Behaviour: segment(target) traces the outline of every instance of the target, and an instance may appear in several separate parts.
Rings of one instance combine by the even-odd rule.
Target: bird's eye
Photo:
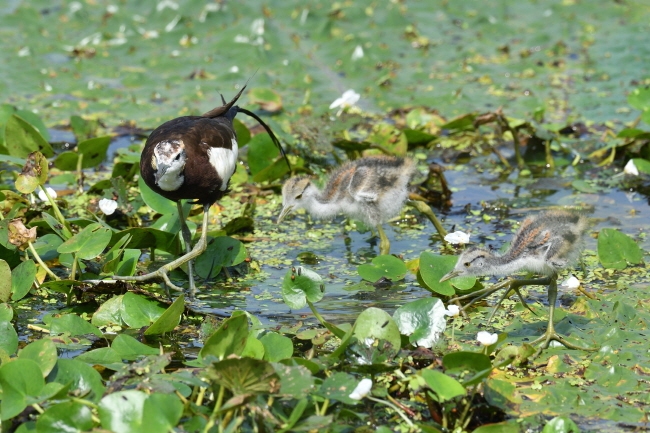
[[[297,200],[302,198],[302,193],[298,195],[294,198]]]
[[[180,160],[181,155],[180,153],[176,155],[175,160]]]
[[[468,268],[470,267],[470,262],[465,262],[464,265],[467,269]]]

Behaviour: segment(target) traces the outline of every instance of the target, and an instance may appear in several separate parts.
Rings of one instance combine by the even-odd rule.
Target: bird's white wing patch
[[[355,196],[355,200],[357,201],[376,202],[378,198],[378,194],[367,191],[358,191]]]
[[[225,191],[227,187],[229,179],[233,174],[236,168],[238,153],[238,145],[236,139],[232,138],[232,149],[220,148],[210,148],[208,152],[209,154],[209,160],[211,164],[222,179],[222,184],[220,187],[220,191]]]

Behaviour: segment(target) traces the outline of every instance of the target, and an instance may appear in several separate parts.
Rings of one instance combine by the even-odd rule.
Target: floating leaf
[[[12,323],[8,320],[0,320],[0,349],[5,353],[9,355],[13,354],[16,352],[18,345],[18,336]]]
[[[19,116],[14,114],[8,119],[5,129],[5,146],[11,156],[21,157],[25,158],[31,153],[37,151],[41,152],[46,157],[50,157],[54,155],[53,149],[36,128]]]
[[[56,382],[68,386],[70,391],[76,395],[82,395],[84,398],[96,403],[103,396],[105,389],[100,374],[95,369],[83,362],[73,359],[60,358],[55,367],[47,378],[47,382]]]
[[[127,292],[122,299],[122,309],[121,307],[122,318],[129,327],[136,328],[140,328],[151,325],[153,323],[162,315],[165,310],[158,302],[130,292]]]
[[[615,229],[604,228],[599,232],[598,239],[598,256],[601,263],[605,268],[618,269],[624,269],[629,264],[638,264],[642,262],[643,252],[633,239]]]
[[[38,364],[42,372],[43,377],[47,377],[53,369],[57,361],[57,348],[53,341],[49,338],[44,338],[33,342],[24,347],[18,354],[18,359],[30,359]]]
[[[279,387],[279,379],[272,365],[266,361],[249,358],[242,358],[240,359],[226,359],[212,364],[207,371],[207,375],[211,382],[226,388],[236,396],[243,395],[269,393],[274,393],[278,391]]]
[[[160,349],[151,347],[144,344],[127,334],[119,334],[113,341],[111,344],[111,348],[124,360],[134,360],[142,356],[159,354]]]
[[[280,155],[280,151],[273,142],[269,134],[265,133],[261,133],[254,136],[248,144],[248,149],[247,160],[251,175],[254,176],[272,164],[275,159]]]
[[[290,358],[293,354],[294,349],[293,344],[290,338],[284,336],[274,332],[268,332],[258,340],[263,344],[265,350],[264,359],[271,362],[276,362],[281,360]]]
[[[99,403],[98,413],[101,425],[104,429],[115,432],[132,432],[143,431],[144,427],[142,421],[144,414],[144,405],[148,395],[141,391],[131,390],[125,391],[118,391],[103,397]]]
[[[420,254],[420,263],[419,276],[426,290],[446,296],[452,296],[455,292],[451,284],[451,280],[440,283],[440,279],[447,273],[453,269],[458,259],[453,256],[442,256],[433,254],[425,251]]]
[[[205,279],[218,275],[223,267],[229,267],[237,265],[243,262],[247,256],[246,248],[242,242],[231,237],[225,236],[220,236],[211,240],[208,245],[205,252],[195,260],[195,270],[197,275]]]
[[[179,324],[183,313],[185,309],[184,294],[176,298],[176,299],[144,333],[146,335],[157,335],[173,331]]]
[[[292,309],[299,309],[303,308],[307,305],[307,301],[314,303],[319,301],[323,298],[324,292],[324,287],[322,278],[316,273],[302,266],[297,266],[288,271],[285,275],[282,287],[282,296],[285,303]]]
[[[9,266],[5,260],[0,260],[0,302],[8,302],[11,297],[12,289],[12,272]]]
[[[92,223],[71,238],[60,245],[57,250],[60,253],[76,253],[78,258],[89,260],[94,258],[101,254],[108,245],[111,240],[112,233],[111,229],[105,227],[98,223]]]
[[[51,405],[38,418],[36,422],[36,431],[42,431],[57,432],[68,431],[73,432],[90,431],[94,426],[91,409],[87,405],[71,401]]]
[[[408,143],[405,134],[394,126],[387,123],[381,123],[373,127],[373,129],[367,140],[374,145],[379,147],[393,155],[402,156],[406,155],[408,148]]]
[[[374,257],[371,264],[366,264],[360,265],[357,269],[360,276],[364,279],[373,283],[378,281],[379,279],[384,278],[394,281],[402,280],[406,275],[408,271],[407,267],[402,260],[392,255],[382,255]]]
[[[427,369],[420,370],[420,374],[429,388],[434,392],[436,401],[443,403],[456,397],[462,396],[466,394],[465,388],[455,379],[439,371]]]
[[[17,301],[23,298],[28,293],[32,286],[36,277],[36,273],[37,271],[36,266],[33,260],[30,259],[20,263],[16,268],[14,268],[11,274],[11,297],[13,301]],[[2,285],[0,282],[0,295],[2,292]],[[0,268],[0,279],[2,272]]]
[[[379,308],[371,307],[363,311],[357,318],[354,325],[355,329],[353,334],[361,343],[366,345],[375,340],[383,340],[387,342],[390,347],[386,349],[389,353],[397,353],[401,346],[401,342],[400,333],[396,323],[390,315]]]
[[[223,359],[231,354],[240,355],[245,347],[249,332],[249,327],[246,315],[238,315],[225,320],[221,325],[207,340],[199,353],[200,358],[204,358],[210,355],[219,359]]]
[[[36,402],[34,398],[42,392],[45,384],[42,372],[38,364],[34,361],[30,359],[16,359],[11,362],[3,363],[0,367],[0,383],[3,392],[2,399],[0,403],[0,419],[7,420],[21,413],[28,405]]]
[[[441,300],[436,298],[418,299],[399,308],[394,312],[393,317],[402,335],[409,336],[409,342],[418,346],[429,348],[435,346],[446,327],[446,316],[445,314],[447,310]]]

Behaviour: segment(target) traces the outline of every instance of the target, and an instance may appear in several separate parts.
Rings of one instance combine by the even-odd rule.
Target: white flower
[[[490,333],[486,331],[481,331],[477,333],[477,340],[481,345],[485,346],[489,346],[497,342],[498,336],[496,333]]]
[[[354,90],[350,89],[343,93],[341,97],[336,99],[329,107],[331,109],[339,107],[343,108],[350,107],[354,105],[358,102],[360,98],[360,94],[356,93]]]
[[[444,238],[445,241],[450,243],[453,244],[465,244],[469,243],[470,235],[469,233],[465,233],[461,231],[455,231],[455,232],[447,234]]]
[[[634,160],[629,160],[627,164],[625,166],[623,172],[626,174],[637,176],[639,175],[639,172],[636,166],[633,161]]]
[[[363,378],[348,397],[354,400],[360,400],[367,396],[370,392],[373,384],[371,379]]]
[[[446,310],[445,313],[446,316],[454,317],[459,315],[460,313],[460,308],[456,305],[449,305]]]
[[[38,196],[41,201],[48,201],[48,199],[45,193],[45,192],[53,199],[57,198],[57,194],[55,190],[50,187],[46,187],[44,192],[41,188],[38,192]]]
[[[363,49],[361,45],[357,45],[354,50],[351,56],[351,60],[355,61],[360,59],[364,57],[364,53]]]
[[[569,289],[577,289],[581,284],[580,280],[573,275],[570,277],[561,284],[562,287],[565,287]]]
[[[239,67],[235,65],[236,66],[232,66],[229,70],[230,73],[238,73],[239,71]]]
[[[117,208],[118,204],[117,201],[109,199],[104,198],[99,201],[99,207],[102,212],[106,215],[110,215],[114,213]]]
[[[263,18],[258,18],[253,21],[251,25],[251,34],[254,35],[259,36],[263,35],[265,31],[264,26],[265,23]]]

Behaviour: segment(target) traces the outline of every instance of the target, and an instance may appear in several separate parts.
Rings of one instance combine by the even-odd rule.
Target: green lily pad
[[[0,382],[3,392],[3,397],[0,403],[0,419],[7,420],[19,414],[29,405],[38,401],[37,397],[42,391],[45,385],[42,372],[38,364],[34,361],[30,359],[16,359],[11,362],[3,363],[0,367]]]
[[[21,300],[30,290],[35,280],[37,271],[36,266],[33,260],[29,259],[19,264],[11,273],[11,297],[13,301]]]
[[[243,262],[247,256],[246,248],[242,242],[229,236],[220,236],[210,240],[205,252],[195,260],[195,270],[197,275],[205,279],[217,276],[223,267],[228,267],[235,266]]]
[[[18,359],[30,359],[38,364],[42,372],[43,377],[47,377],[54,367],[57,361],[57,348],[53,341],[49,338],[44,338],[33,342],[24,347],[18,354]]]
[[[144,333],[146,335],[155,335],[173,331],[179,324],[185,308],[184,295],[181,295],[172,303]]]
[[[8,302],[11,296],[12,290],[12,272],[9,266],[6,261],[0,259],[0,302]]]
[[[643,252],[633,239],[627,235],[615,229],[604,228],[600,231],[598,237],[598,256],[601,263],[605,268],[618,269],[625,269],[628,264],[638,264],[642,262]]]
[[[443,403],[456,397],[462,396],[466,394],[466,391],[462,384],[455,379],[439,371],[427,369],[422,369],[420,374],[427,385],[433,392],[437,401]]]
[[[20,116],[13,114],[6,123],[5,132],[5,139],[4,144],[8,151],[9,155],[19,157],[26,157],[31,153],[37,151],[41,153],[46,157],[50,157],[54,155],[53,149],[37,129]]]
[[[435,346],[446,327],[446,308],[440,299],[436,298],[426,298],[413,301],[399,308],[394,312],[393,317],[402,335],[409,336],[409,342],[418,346],[429,348]]]
[[[131,336],[124,334],[119,334],[113,341],[111,344],[111,348],[116,351],[121,358],[125,360],[134,360],[142,356],[153,355],[157,355],[160,350],[146,345],[140,342]]]
[[[16,352],[18,345],[18,336],[14,327],[12,323],[8,320],[0,320],[0,349],[5,353],[9,355],[13,354]]]
[[[400,259],[392,255],[382,255],[374,257],[371,264],[366,264],[360,265],[357,269],[360,276],[364,279],[373,283],[376,282],[383,277],[393,281],[398,281],[403,279],[407,275],[408,270],[404,262]]]
[[[148,326],[157,321],[162,315],[165,310],[157,301],[147,299],[146,297],[129,292],[127,292],[122,299],[122,307],[121,311],[123,320],[128,326],[136,329]]]
[[[237,315],[225,320],[221,325],[206,341],[203,347],[199,353],[199,358],[205,358],[212,355],[218,359],[224,359],[231,354],[240,355],[244,350],[249,333],[249,329],[248,318],[244,315]]]
[[[259,105],[265,111],[276,113],[281,111],[283,107],[282,102],[282,98],[279,93],[269,88],[253,88],[248,92],[248,96],[251,103]]]
[[[99,372],[87,364],[75,359],[60,358],[55,367],[47,378],[47,382],[56,382],[68,386],[70,391],[76,395],[84,396],[84,398],[93,402],[99,401],[104,393],[105,389]]]
[[[324,287],[322,278],[315,272],[301,266],[296,266],[286,273],[283,281],[282,290],[282,296],[284,301],[290,308],[295,310],[303,308],[307,305],[307,301],[315,303],[321,300],[324,295]]]
[[[91,409],[86,405],[76,402],[69,401],[67,402],[59,403],[49,407],[45,411],[36,421],[36,431],[49,431],[53,432],[68,431],[88,431],[92,429],[94,425]]]
[[[16,179],[16,189],[23,194],[28,194],[34,192],[39,185],[41,186],[46,183],[48,176],[48,161],[42,153],[35,151],[28,155],[22,170]]]
[[[458,259],[453,256],[440,256],[426,251],[421,253],[420,258],[420,266],[418,274],[419,278],[424,285],[424,288],[432,292],[446,296],[450,296],[454,295],[455,291],[449,279],[441,283],[440,280],[444,275],[453,269]]]
[[[291,339],[287,337],[274,332],[268,332],[258,340],[263,344],[265,350],[264,355],[264,359],[270,362],[277,362],[281,360],[290,358],[293,354],[294,349]]]
[[[101,254],[108,245],[111,240],[112,233],[111,229],[105,227],[98,223],[92,223],[71,238],[60,245],[56,250],[60,253],[76,253],[78,258],[89,260],[94,258]]]
[[[384,311],[378,308],[370,307],[360,313],[355,322],[353,334],[361,344],[366,344],[372,341],[379,340],[386,341],[389,346],[385,349],[389,353],[397,353],[401,346],[401,339],[399,329],[392,317]]]

